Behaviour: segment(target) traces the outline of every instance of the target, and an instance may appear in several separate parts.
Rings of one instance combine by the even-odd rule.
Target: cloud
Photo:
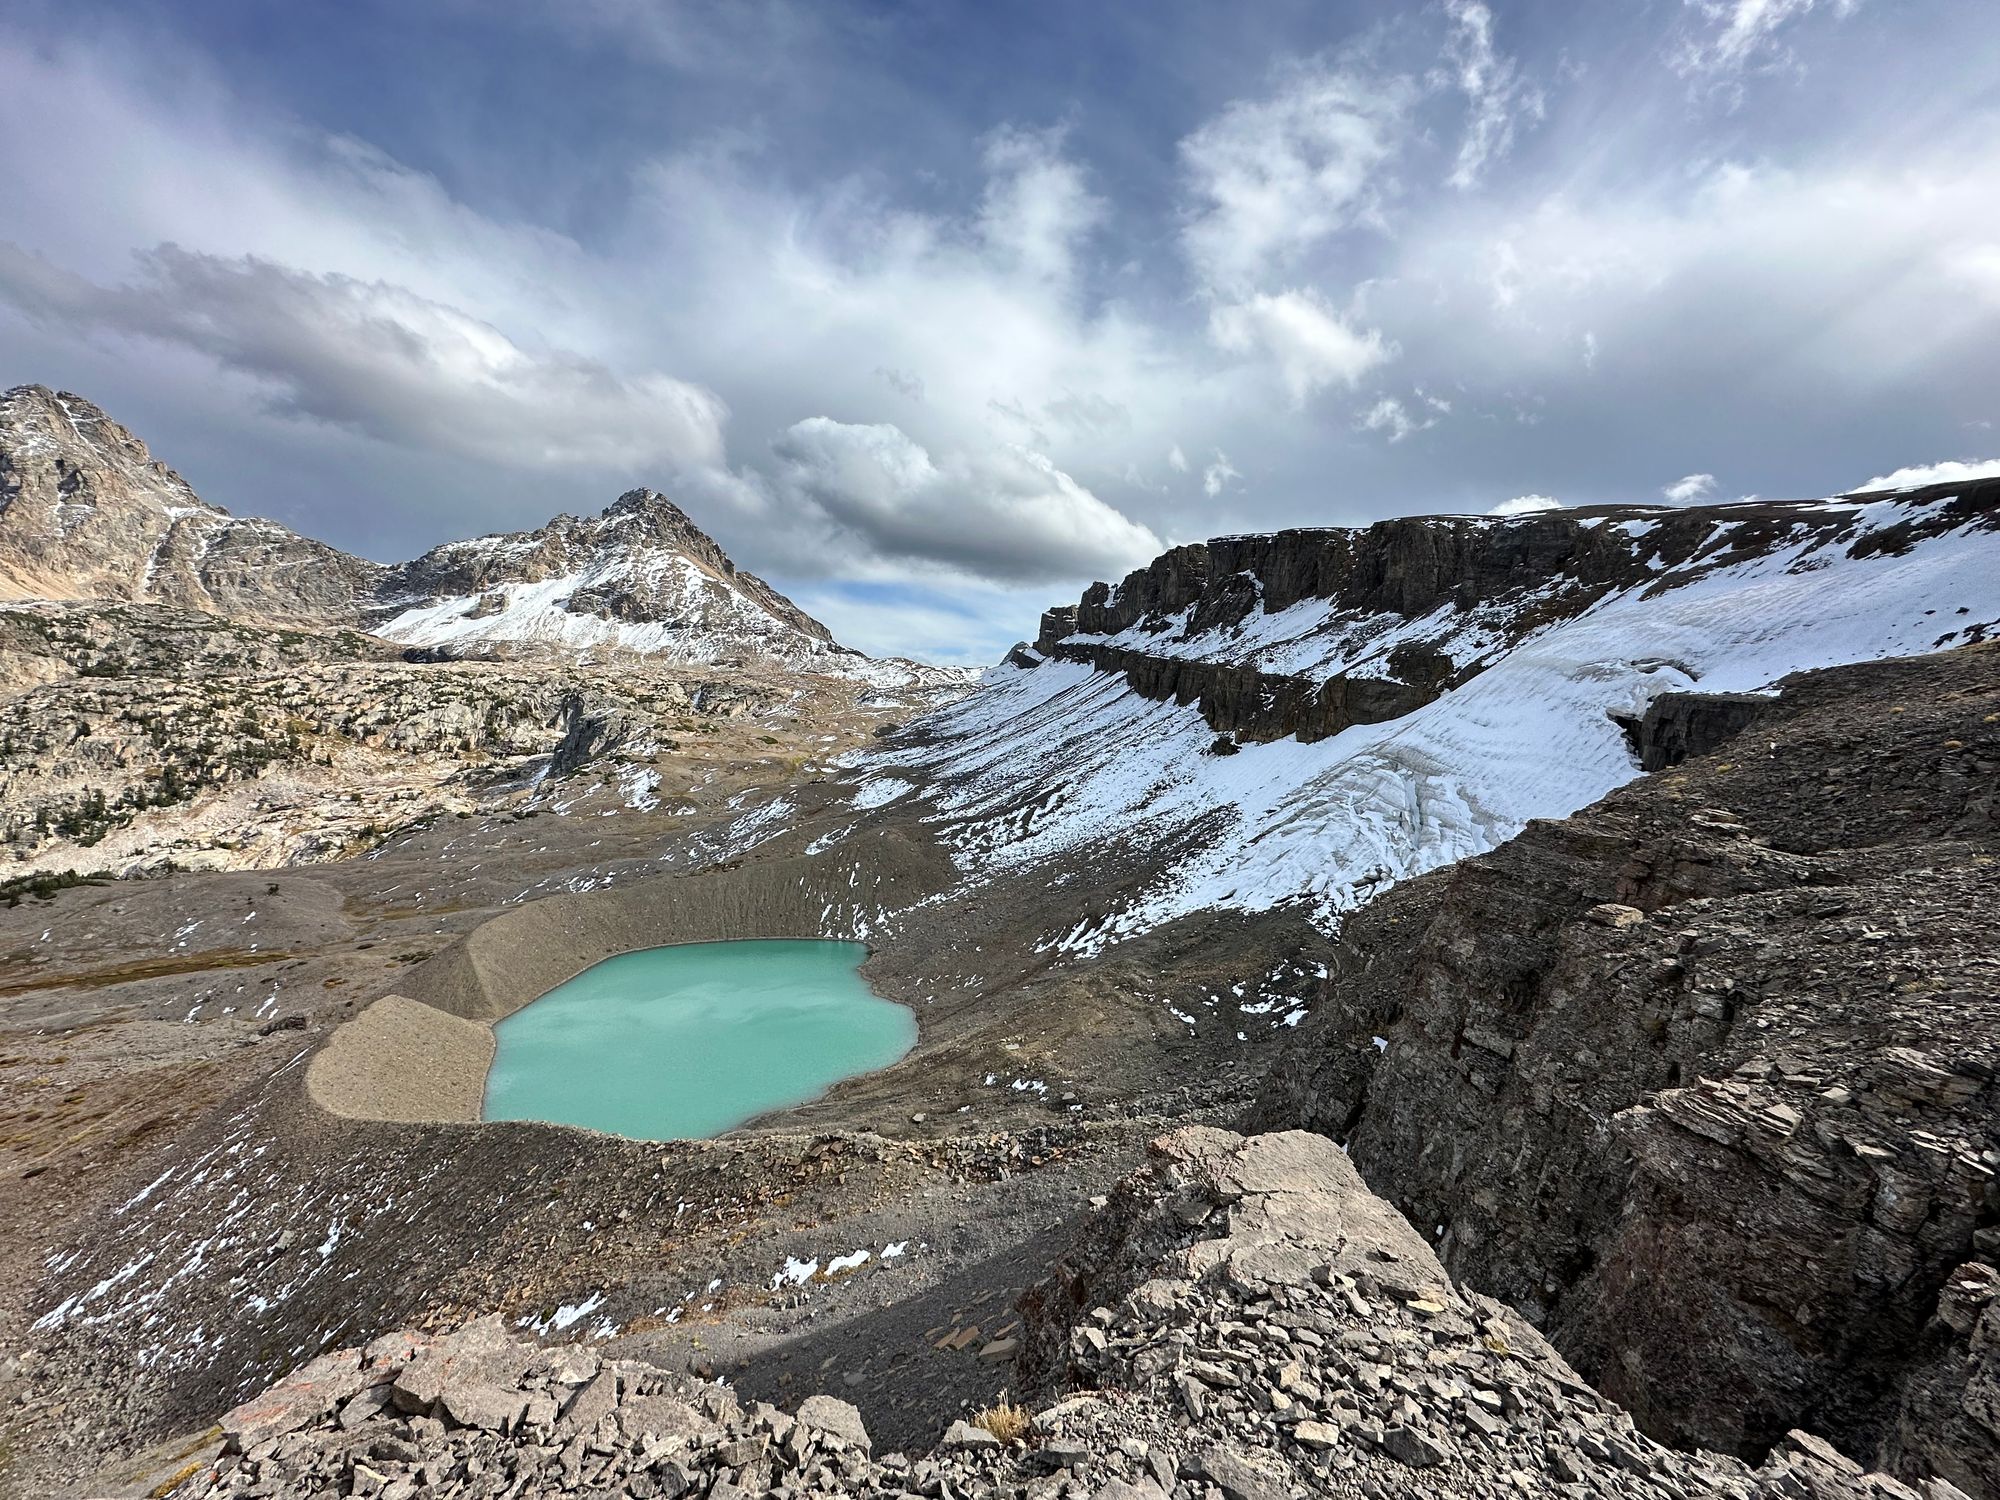
[[[1358,419],[1357,426],[1368,431],[1386,432],[1391,443],[1398,442],[1429,424],[1413,419],[1400,400],[1393,397],[1383,397],[1365,410]]]
[[[1394,357],[1395,350],[1376,329],[1358,330],[1336,313],[1317,292],[1309,289],[1254,295],[1242,302],[1215,307],[1208,326],[1215,345],[1228,353],[1264,355],[1275,367],[1296,408],[1325,386],[1337,383],[1352,386],[1366,373]]]
[[[1420,372],[1445,368],[1473,384],[1528,383],[1559,393],[1582,345],[1594,385],[1609,394],[1612,351],[1641,350],[1665,400],[1691,380],[1722,380],[1743,393],[1819,391],[1829,411],[1901,383],[1917,368],[1966,359],[2000,305],[1978,306],[1957,274],[1971,246],[2000,243],[2000,161],[1971,122],[1929,121],[1922,141],[1884,141],[1879,155],[1856,149],[1835,160],[1786,167],[1721,158],[1691,176],[1610,181],[1587,176],[1504,208],[1473,205],[1413,243],[1396,280],[1370,299],[1370,315],[1394,330],[1408,366]],[[1623,403],[1649,381],[1625,364],[1614,376]],[[1750,427],[1721,421],[1706,424],[1717,442],[1744,440]]]
[[[1512,517],[1553,511],[1565,508],[1564,503],[1548,495],[1531,494],[1513,498],[1491,508],[1485,514],[1496,517]]]
[[[1698,19],[1700,29],[1676,57],[1676,65],[1687,74],[1731,74],[1790,62],[1790,53],[1779,40],[1780,33],[1792,23],[1822,8],[1843,17],[1855,10],[1860,0],[1685,0]]]
[[[1407,81],[1336,70],[1322,64],[1294,63],[1280,75],[1279,86],[1269,97],[1236,101],[1180,141],[1179,153],[1191,209],[1181,237],[1183,250],[1203,286],[1235,299],[1286,274],[1309,248],[1369,215],[1377,197],[1376,175],[1392,157],[1413,93]]]
[[[1215,454],[1214,461],[1204,468],[1202,478],[1203,493],[1212,498],[1221,495],[1230,480],[1242,478],[1239,471],[1231,465],[1227,455],[1218,450]]]
[[[1079,433],[1095,436],[1126,425],[1131,421],[1131,414],[1123,405],[1100,394],[1092,392],[1078,393],[1066,391],[1063,395],[1044,404],[1042,410],[1050,419]]]
[[[1453,409],[1450,401],[1427,393],[1419,386],[1413,398],[1417,411],[1397,397],[1384,396],[1363,410],[1356,419],[1356,427],[1361,430],[1385,433],[1392,444],[1434,426]]]
[[[617,0],[450,2],[465,47],[375,58],[385,98],[446,90],[467,107],[447,125],[421,111],[337,112],[300,74],[329,65],[275,32],[208,59],[184,7],[78,29],[52,0],[0,9],[0,234],[42,260],[8,259],[0,352],[18,375],[82,389],[138,427],[215,501],[284,518],[372,556],[409,555],[449,534],[532,524],[646,481],[681,496],[745,567],[819,583],[966,578],[987,550],[945,536],[944,487],[1004,493],[990,469],[1067,507],[1055,473],[1147,538],[1239,527],[1359,521],[1485,490],[1643,495],[1696,462],[1748,491],[1819,494],[1897,453],[1976,451],[2000,380],[2000,124],[1967,6],[1918,7],[1894,27],[1894,77],[1923,77],[1923,90],[1883,88],[1889,7],[1865,34],[1833,2],[1596,7],[1587,26],[1548,27],[1495,0],[1438,0],[1379,20],[1283,6],[1247,26],[1090,31],[1092,66],[1125,67],[1133,89],[1118,110],[1069,109],[1077,30],[937,28],[773,0],[723,9]],[[863,428],[890,423],[932,466],[894,515],[838,522],[776,455],[803,417]],[[1701,94],[1809,56],[1834,112],[1782,90],[1725,114],[1689,101],[1674,49],[1699,43]],[[473,78],[592,90],[593,106],[542,129]],[[170,276],[133,257],[165,243],[198,260]],[[1051,598],[1124,559],[1046,582]],[[1448,421],[1420,392],[1449,392]]]
[[[1858,493],[1878,490],[1911,488],[1933,484],[1957,482],[2000,476],[2000,458],[1983,460],[1946,461],[1928,465],[1900,468],[1885,476],[1879,476],[1844,493]]]
[[[950,568],[976,577],[1023,582],[1127,571],[1163,551],[1158,536],[1107,505],[1039,453],[1009,445],[934,459],[926,449],[892,424],[850,424],[815,416],[794,424],[774,446],[782,487],[872,554]]]
[[[1700,502],[1712,495],[1716,487],[1715,476],[1706,472],[1687,475],[1663,487],[1661,493],[1672,504],[1691,504]]]
[[[988,138],[982,158],[989,177],[977,220],[982,238],[1005,267],[1040,281],[1066,286],[1074,273],[1076,256],[1083,241],[1104,220],[1107,204],[1088,190],[1082,169],[1062,154],[1062,131],[1034,132],[1005,127]]]
[[[1050,601],[1046,585],[999,589],[954,578],[946,588],[900,581],[860,583],[822,580],[788,584],[787,593],[802,609],[829,627],[839,641],[875,655],[906,655],[929,661],[978,666],[995,664],[1010,643],[1033,633],[1033,624]]]
[[[1547,106],[1543,93],[1525,83],[1514,60],[1499,53],[1495,45],[1493,12],[1482,0],[1446,0],[1446,12],[1452,27],[1444,45],[1452,80],[1467,101],[1468,121],[1448,183],[1461,190],[1474,187],[1490,163],[1506,155],[1512,146],[1518,119],[1541,120]]]
[[[715,464],[721,460],[726,407],[713,392],[658,373],[621,377],[601,362],[566,350],[526,350],[486,322],[387,282],[304,272],[251,256],[224,258],[163,245],[139,256],[139,277],[118,287],[101,286],[0,241],[0,297],[29,319],[80,335],[109,334],[182,346],[261,383],[270,408],[288,416],[345,427],[400,446],[537,466],[598,465],[609,467]]]
[[[1176,443],[1170,447],[1167,456],[1167,461],[1170,467],[1179,473],[1187,473],[1189,469],[1189,463],[1180,445]]]

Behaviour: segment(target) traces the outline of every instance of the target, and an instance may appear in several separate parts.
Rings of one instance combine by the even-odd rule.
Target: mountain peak
[[[348,621],[383,570],[268,521],[238,518],[202,500],[177,472],[153,458],[145,443],[80,394],[25,384],[0,394],[0,598],[128,600],[287,623]]]
[[[81,395],[31,383],[0,392],[0,598],[132,600],[268,622],[362,627],[409,645],[519,643],[574,648],[612,647],[690,663],[767,661],[787,666],[859,670],[865,659],[838,646],[827,628],[732,560],[675,502],[651,487],[630,488],[596,516],[560,515],[536,530],[450,542],[395,568],[356,558],[265,520],[238,518],[203,501],[179,474],[154,459],[142,441]]]
[[[665,495],[648,487],[638,487],[623,492],[604,512],[605,516],[631,513],[662,514],[692,525],[686,513]]]
[[[398,609],[374,628],[388,638],[422,646],[501,641],[628,649],[677,660],[711,662],[761,658],[792,666],[823,665],[822,658],[849,657],[822,625],[760,579],[741,570],[681,508],[655,489],[629,489],[596,517],[558,516],[541,529],[448,542],[400,569],[384,600]]]

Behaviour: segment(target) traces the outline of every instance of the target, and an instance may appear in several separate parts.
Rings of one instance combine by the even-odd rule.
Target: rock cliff
[[[1538,822],[1500,850],[1393,890],[1350,923],[1328,987],[1267,1092],[1258,1123],[1316,1128],[1342,1141],[1369,1182],[1427,1228],[1452,1274],[1524,1311],[1587,1376],[1659,1438],[1756,1454],[1805,1425],[1884,1465],[1942,1473],[1974,1494],[2000,1493],[2000,1430],[1986,1308],[2000,1245],[2000,948],[1992,938],[2000,918],[2000,646],[1814,673],[1789,682],[1740,737],[1562,821]]]
[[[972,889],[996,871],[1042,867],[1055,879],[1085,850],[1098,859],[1083,909],[1047,938],[1054,951],[1085,954],[1202,910],[1300,906],[1329,929],[1391,884],[1499,845],[1538,818],[1559,817],[1745,727],[1775,680],[1800,670],[1943,649],[2000,635],[2000,479],[1825,501],[1596,509],[1512,518],[1447,516],[1390,521],[1359,530],[1296,531],[1187,546],[1047,617],[1037,645],[1020,649],[963,706],[929,718],[871,762],[875,771],[923,788]]]
[[[1697,584],[1708,574],[1807,543],[1860,542],[1870,529],[1862,504],[1814,501],[1697,507],[1605,506],[1511,518],[1440,516],[1392,519],[1364,528],[1299,529],[1176,547],[1117,584],[1095,583],[1077,604],[1045,612],[1036,646],[1042,655],[1120,673],[1143,697],[1199,707],[1211,727],[1248,740],[1323,739],[1351,726],[1398,718],[1461,684],[1536,631],[1578,616],[1616,591],[1661,592]],[[2000,480],[1902,493],[1895,502],[1923,513],[1855,555],[1898,550],[2000,512]]]

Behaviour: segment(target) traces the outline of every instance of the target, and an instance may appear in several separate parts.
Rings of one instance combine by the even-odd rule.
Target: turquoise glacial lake
[[[670,946],[636,951],[605,960],[497,1023],[498,1048],[487,1079],[484,1118],[566,1123],[642,1139],[702,1138],[719,1134],[767,1111],[810,1101],[841,1080],[884,1067],[905,1055],[918,1039],[914,1013],[871,992],[858,971],[868,950],[860,943],[812,940],[754,940]]]

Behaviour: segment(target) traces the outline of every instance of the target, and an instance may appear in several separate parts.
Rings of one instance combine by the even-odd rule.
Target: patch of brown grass
[[[44,990],[99,988],[151,979],[219,969],[262,966],[290,960],[297,955],[287,951],[254,952],[235,948],[144,959],[112,967],[62,975],[0,983],[0,998]]]
[[[987,1431],[1005,1444],[1025,1440],[1032,1427],[1031,1415],[1025,1408],[1013,1405],[1004,1390],[997,1402],[976,1412],[971,1419],[971,1424]]]

